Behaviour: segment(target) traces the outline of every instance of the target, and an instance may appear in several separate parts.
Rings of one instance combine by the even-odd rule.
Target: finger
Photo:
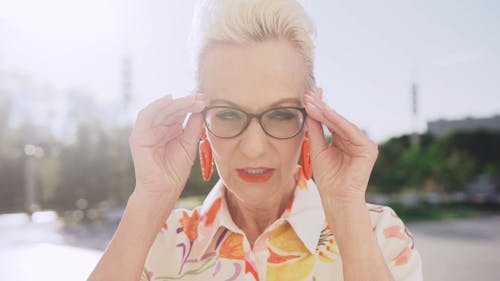
[[[153,118],[158,112],[162,108],[169,105],[173,101],[171,95],[167,95],[167,96],[161,98],[154,101],[149,104],[138,113],[137,122],[143,122],[147,124],[149,124]]]
[[[198,140],[200,139],[200,135],[203,124],[203,118],[202,114],[198,113],[194,113],[189,116],[189,117],[186,125],[184,129],[183,140],[184,142],[189,144],[192,145],[197,146]]]
[[[183,149],[182,149],[186,154],[187,158],[189,159],[189,163],[193,164],[196,157],[197,150],[198,146],[198,141],[200,137],[201,126],[203,118],[202,114],[196,113],[189,116],[186,126],[183,131],[180,135],[175,136],[175,138],[178,138],[179,142]]]
[[[325,138],[323,129],[321,123],[316,120],[310,116],[308,115],[306,118],[306,123],[309,134],[311,145],[311,154],[313,155],[313,159],[314,159],[316,155],[327,148],[328,146]]]
[[[185,112],[187,115],[187,112],[201,112],[205,106],[205,101],[203,96],[195,98],[193,95],[177,99],[173,102],[167,106],[161,109],[154,118],[152,125],[156,125],[159,123],[163,123],[169,116],[174,115],[178,113]]]
[[[129,140],[130,144],[135,146],[147,148],[155,147],[169,142],[182,134],[182,122],[178,122],[163,126],[159,126],[153,129],[146,130],[144,131],[140,131],[136,128],[133,129]]]
[[[154,116],[154,119],[158,119],[155,124],[149,124],[144,118],[148,118],[146,114],[153,112],[151,108],[147,109],[151,111],[144,111],[144,115],[141,115],[143,119],[136,124],[133,129],[133,135],[139,136],[143,136],[145,138],[153,138],[149,141],[156,143],[165,138],[172,139],[168,136],[173,132],[175,128],[180,127],[180,131],[182,132],[182,124],[189,110],[189,107],[184,108],[184,109],[168,115],[161,120],[158,116]],[[157,115],[161,113],[157,113]],[[178,125],[180,126],[173,126]]]
[[[332,135],[337,135],[344,139],[348,139],[354,143],[365,142],[369,141],[365,134],[356,126],[335,111],[324,102],[320,100],[316,97],[308,93],[305,98],[306,110],[309,109],[311,116],[312,116],[319,121],[325,124],[332,133]]]
[[[197,143],[200,137],[200,132],[202,127],[203,117],[200,113],[194,113],[189,116],[186,123],[185,127],[182,126],[184,122],[183,118],[177,119],[176,122],[162,126],[155,131],[157,132],[156,139],[161,139],[161,143],[169,142],[173,139],[177,138],[181,138],[182,143],[191,146],[193,145],[197,147]]]
[[[323,110],[318,106],[306,100],[305,104],[305,108],[309,118],[316,120],[318,123],[323,124],[331,131],[332,131],[330,127],[333,126],[337,126],[334,124],[328,124],[328,120],[326,120],[325,115],[324,117]]]
[[[319,99],[319,97],[313,94],[307,94],[305,97],[306,111],[308,108],[311,112],[309,113],[316,119],[322,123],[324,123],[331,132],[344,136],[346,132],[343,132],[343,128],[339,125],[336,119],[332,119],[327,117],[327,111],[333,111],[333,109],[329,108],[323,101]]]
[[[195,103],[191,106],[186,107],[180,109],[175,112],[170,112],[168,111],[160,113],[158,117],[155,118],[155,122],[152,125],[153,129],[159,126],[168,126],[175,123],[184,123],[184,121],[190,112],[194,111],[195,113],[199,113],[206,106],[202,105],[197,105],[197,103]]]

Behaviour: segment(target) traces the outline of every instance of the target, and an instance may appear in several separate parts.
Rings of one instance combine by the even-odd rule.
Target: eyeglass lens
[[[261,125],[266,133],[276,138],[289,138],[295,136],[301,129],[303,125],[304,119],[303,113],[300,109],[291,107],[280,107],[265,111],[261,117]],[[228,138],[238,136],[247,127],[250,116],[243,111],[233,108],[220,106],[222,107],[214,107],[206,109],[205,118],[205,122],[211,132],[218,137]]]

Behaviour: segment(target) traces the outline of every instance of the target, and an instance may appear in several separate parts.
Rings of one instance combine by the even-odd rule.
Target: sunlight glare
[[[0,0],[0,18],[16,26],[24,32],[41,40],[54,43],[66,43],[77,44],[85,41],[98,39],[117,31],[119,24],[118,20],[119,12],[115,1],[104,1],[92,0],[82,1],[48,0],[43,1],[29,0]]]

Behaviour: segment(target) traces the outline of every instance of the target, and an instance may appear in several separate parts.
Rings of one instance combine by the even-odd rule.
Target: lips
[[[268,180],[273,176],[274,172],[275,169],[266,167],[246,167],[244,168],[236,169],[237,172],[239,177],[245,181],[254,183],[257,182],[264,182]]]

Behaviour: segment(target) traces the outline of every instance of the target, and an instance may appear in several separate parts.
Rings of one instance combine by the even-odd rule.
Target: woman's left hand
[[[345,203],[365,201],[365,194],[372,169],[378,155],[378,146],[372,141],[356,126],[337,113],[322,100],[322,93],[321,89],[316,93],[309,93],[305,95],[305,107],[308,115],[306,120],[311,144],[311,158],[314,179],[323,200],[332,200],[336,203]],[[326,125],[332,136],[331,144],[327,144],[322,128],[322,124]]]

